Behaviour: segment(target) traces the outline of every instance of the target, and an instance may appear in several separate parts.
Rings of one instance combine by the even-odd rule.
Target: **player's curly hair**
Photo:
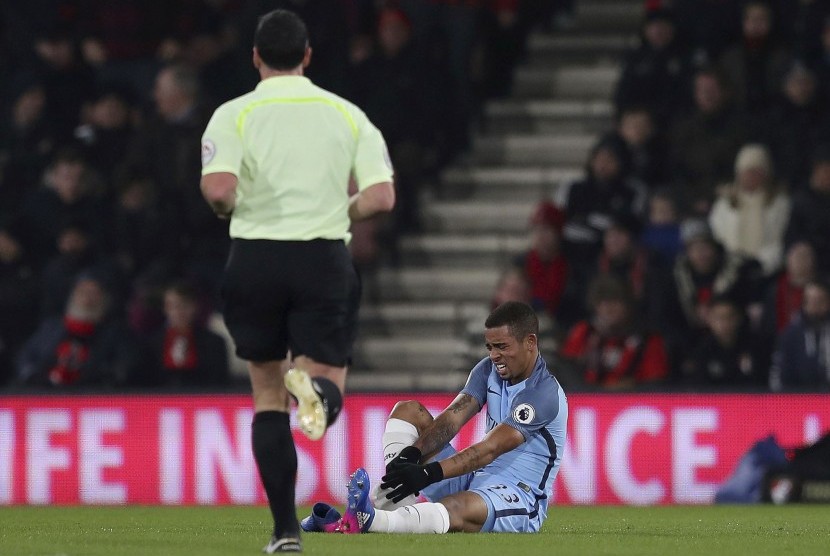
[[[259,21],[254,37],[254,44],[263,62],[269,67],[276,70],[291,70],[302,63],[308,43],[308,34],[306,26],[302,19],[294,12],[282,9],[276,9],[262,16]]]
[[[507,301],[494,309],[490,314],[485,321],[485,328],[497,328],[505,325],[509,328],[511,335],[519,341],[523,340],[531,334],[538,335],[539,327],[538,317],[532,307],[525,303],[514,301]]]

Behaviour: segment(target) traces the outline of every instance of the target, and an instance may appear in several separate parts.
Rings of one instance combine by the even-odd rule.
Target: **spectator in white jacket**
[[[757,259],[761,265],[765,275],[770,276],[780,268],[783,259],[784,237],[790,210],[790,199],[784,187],[775,180],[769,151],[761,144],[747,144],[740,149],[735,162],[735,181],[722,187],[709,215],[710,226],[715,237],[728,251]]]

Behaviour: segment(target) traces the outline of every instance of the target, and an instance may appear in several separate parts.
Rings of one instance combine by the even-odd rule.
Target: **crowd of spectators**
[[[215,106],[252,89],[259,78],[250,61],[253,34],[259,15],[280,7],[298,11],[309,27],[313,58],[307,74],[314,82],[359,104],[385,134],[396,169],[399,209],[392,219],[364,233],[357,231],[353,249],[358,264],[370,266],[400,233],[418,229],[417,189],[422,181],[465,152],[483,98],[508,95],[513,67],[522,55],[526,35],[541,21],[553,23],[557,6],[570,10],[570,1],[526,0],[165,0],[33,0],[0,3],[0,242],[0,386],[36,385],[41,387],[199,385],[228,382],[227,350],[205,324],[216,321],[218,282],[228,247],[227,223],[215,218],[199,193],[201,135]]]
[[[199,195],[199,139],[213,107],[254,87],[257,77],[250,63],[250,42],[258,15],[277,7],[294,8],[308,23],[315,57],[307,75],[315,82],[358,103],[385,134],[395,166],[399,204],[393,217],[356,233],[353,250],[357,264],[370,268],[400,234],[419,230],[418,188],[466,150],[484,99],[509,95],[513,68],[523,55],[526,37],[535,25],[567,25],[574,2],[541,0],[178,0],[170,2],[66,0],[31,0],[0,5],[0,323],[0,385],[48,387],[203,387],[231,382],[226,341],[214,326],[220,275],[228,246],[226,223],[215,218]],[[531,246],[503,276],[494,300],[525,299],[537,306],[559,348],[552,355],[567,386],[612,389],[657,387],[787,389],[826,389],[830,383],[830,111],[830,3],[826,0],[647,0],[639,46],[627,55],[614,95],[616,123],[589,152],[584,178],[558,187],[555,198],[542,202],[529,222]]]
[[[559,373],[571,388],[731,388],[780,391],[830,389],[830,140],[830,2],[819,0],[796,2],[765,0],[648,0],[638,46],[626,56],[615,92],[616,126],[601,137],[586,159],[585,177],[558,187],[554,198],[541,202],[530,221],[531,249],[516,261],[510,294],[536,305],[556,339],[555,359]],[[503,301],[506,292],[501,284],[495,298]]]

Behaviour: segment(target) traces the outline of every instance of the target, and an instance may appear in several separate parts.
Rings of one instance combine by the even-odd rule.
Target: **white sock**
[[[389,418],[386,423],[384,432],[382,437],[384,456],[384,464],[386,464],[397,456],[402,449],[413,444],[418,439],[418,432],[416,427],[410,422],[395,418]]]
[[[446,507],[440,503],[425,502],[406,506],[390,511],[376,509],[374,519],[369,529],[370,532],[395,533],[445,533],[449,531],[450,520]]]
[[[387,420],[382,438],[384,455],[384,465],[396,457],[402,449],[413,444],[418,438],[417,428],[410,422],[395,418],[391,418]],[[378,483],[372,488],[372,498],[376,509],[391,510],[416,503],[418,498],[412,494],[396,504],[386,498],[387,491],[381,491]]]

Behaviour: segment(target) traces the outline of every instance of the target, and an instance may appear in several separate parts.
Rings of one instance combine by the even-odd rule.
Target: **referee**
[[[293,12],[278,9],[261,17],[254,36],[253,63],[262,79],[253,91],[223,104],[214,113],[202,138],[202,194],[219,218],[229,218],[232,244],[222,283],[225,322],[234,340],[238,356],[247,361],[252,388],[255,414],[252,426],[252,448],[274,520],[274,533],[264,553],[302,551],[295,506],[296,452],[289,424],[291,394],[297,400],[299,426],[310,439],[319,439],[341,410],[347,368],[355,335],[361,287],[347,247],[350,223],[392,210],[395,200],[392,168],[382,134],[355,105],[315,85],[303,75],[312,55],[305,23]],[[352,177],[359,191],[350,197],[347,190]]]

